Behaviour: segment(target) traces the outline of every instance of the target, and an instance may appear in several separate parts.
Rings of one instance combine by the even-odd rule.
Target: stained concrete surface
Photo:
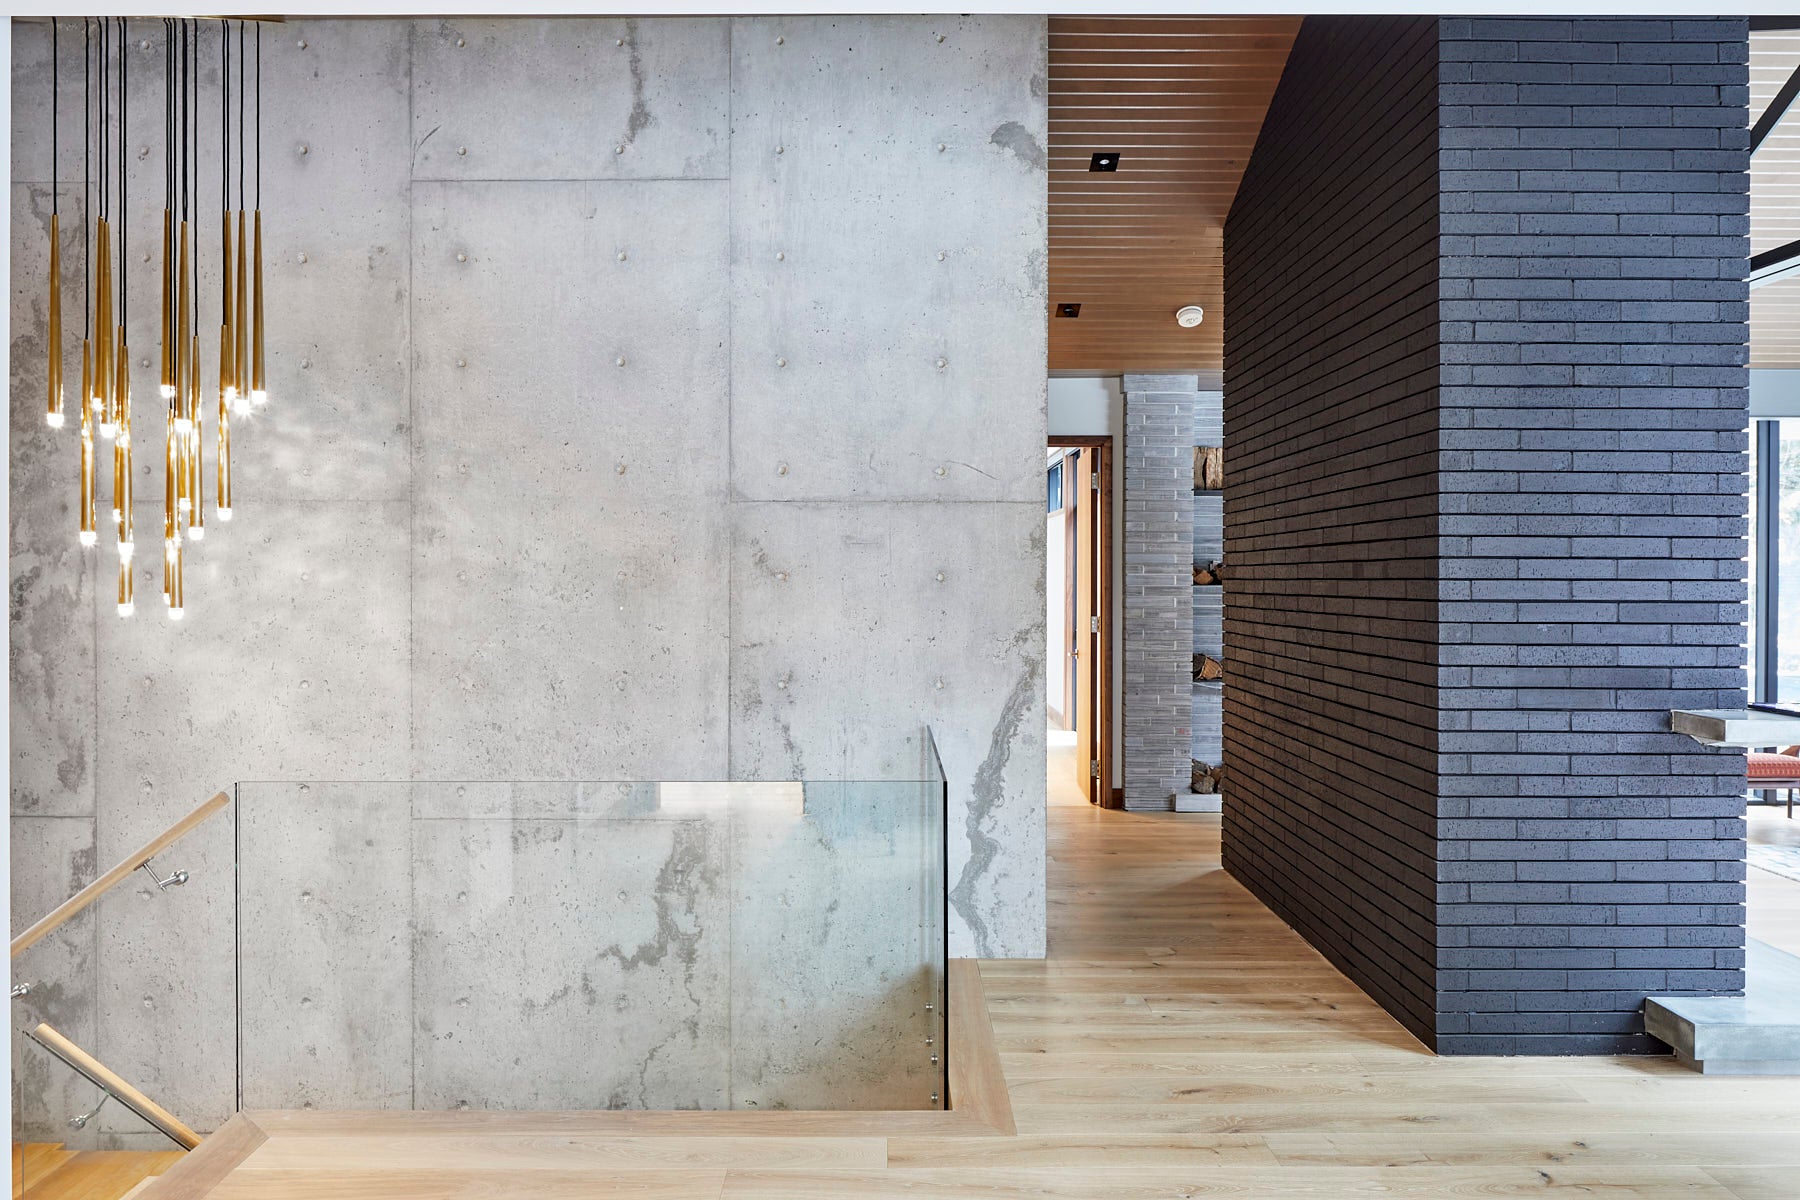
[[[115,618],[107,545],[86,566],[73,544],[74,438],[40,425],[47,29],[20,25],[14,35],[12,576],[13,813],[72,821],[56,852],[18,863],[19,887],[44,900],[69,884],[69,855],[89,846],[96,870],[234,779],[915,779],[924,725],[936,728],[950,777],[952,953],[1033,956],[1043,948],[1041,621],[1039,474],[1043,438],[1045,22],[1037,17],[805,18],[616,21],[293,21],[265,33],[263,171],[273,404],[235,433],[238,514],[190,555],[186,622],[163,620],[152,563],[139,563],[137,619]],[[76,947],[57,972],[91,995],[95,1051],[204,1130],[235,1106],[232,822],[215,819],[168,861],[196,874],[186,890],[153,895],[130,884],[94,911],[91,955]],[[387,1024],[358,1033],[376,1060],[351,1071],[296,1072],[292,1059],[352,1015],[348,988],[311,996],[318,1011],[296,1022],[280,1006],[244,1022],[245,1094],[261,1103],[396,1102],[397,1037]],[[608,1098],[718,1100],[734,1083],[708,1071],[700,1038],[653,1015],[625,1022]],[[507,1046],[504,1013],[531,998],[478,975],[494,1001],[474,1052],[440,1054],[430,1102],[460,1102]],[[834,1090],[774,1041],[742,1085],[770,1105]],[[797,897],[770,969],[805,985],[791,950],[833,943],[831,896]],[[265,935],[281,936],[279,899],[335,834],[297,827],[289,858],[268,866]],[[876,1019],[857,1070],[911,1090],[918,1050]],[[344,911],[391,903],[393,881],[349,856],[325,868]],[[572,910],[593,951],[646,944],[643,911]],[[153,114],[160,91],[160,26],[133,28],[133,114]],[[590,790],[530,803],[579,826],[592,811],[641,812],[643,792]],[[853,838],[847,857],[795,844],[795,878],[842,881],[869,846]],[[154,277],[131,275],[134,358],[154,348]],[[662,869],[677,849],[655,821],[627,871]],[[691,885],[644,896],[702,916],[716,900]],[[264,999],[296,991],[321,965],[300,952]],[[155,153],[131,160],[133,197],[158,193]],[[296,919],[295,950],[356,927]],[[419,793],[413,812],[458,821],[454,795]],[[216,249],[201,253],[202,327],[216,291]],[[782,1012],[743,1012],[737,1028],[782,1035]],[[214,112],[218,72],[201,56],[201,111]],[[63,38],[64,83],[80,73],[79,38]],[[196,230],[216,230],[215,195],[202,188]],[[447,996],[474,958],[439,963]],[[156,527],[156,498],[140,486],[139,529]],[[421,861],[488,861],[486,845]],[[453,1029],[460,1010],[431,1009],[432,1028]],[[549,1078],[541,1095],[573,1095],[573,1081]],[[477,925],[445,945],[481,946]],[[199,139],[204,182],[217,150]],[[64,137],[62,175],[80,167]]]

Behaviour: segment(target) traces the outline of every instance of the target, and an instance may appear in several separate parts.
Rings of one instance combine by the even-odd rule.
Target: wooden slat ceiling
[[[1130,370],[1197,371],[1215,382],[1222,368],[1222,228],[1299,24],[1299,17],[1052,17],[1049,24],[1050,86],[1049,280],[1051,304],[1081,303],[1079,318],[1050,318],[1050,369],[1111,375]],[[1183,330],[1173,319],[1176,308],[1197,302],[1207,310],[1201,327]],[[1117,173],[1089,172],[1091,154],[1104,151],[1121,155]]]
[[[1796,105],[1752,159],[1750,202],[1752,255],[1800,239],[1800,105]],[[1753,367],[1800,368],[1800,278],[1799,274],[1751,291],[1750,313],[1750,362]],[[1751,34],[1749,122],[1752,126],[1800,62],[1800,32],[1759,32]]]

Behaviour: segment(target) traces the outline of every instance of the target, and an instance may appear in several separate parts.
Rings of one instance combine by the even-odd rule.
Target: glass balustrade
[[[235,1109],[595,1110],[930,1109],[945,1106],[946,784],[928,732],[916,780],[766,782],[532,782],[242,781],[227,790],[232,802],[60,930],[15,958],[15,979],[65,965],[63,943],[97,920],[105,938],[221,951],[187,969],[205,1016],[157,995],[175,988],[149,975],[133,980],[138,1006],[98,988],[101,1029],[142,1029],[99,1045],[128,1083],[204,1134]],[[25,1037],[22,1108],[46,1132],[62,1131],[102,1093],[68,1061]],[[56,1015],[53,980],[23,1000],[24,1017]],[[124,1105],[82,1126],[144,1129]],[[85,1003],[70,1011],[76,1042],[94,1030]],[[184,884],[162,879],[181,865],[196,868]]]

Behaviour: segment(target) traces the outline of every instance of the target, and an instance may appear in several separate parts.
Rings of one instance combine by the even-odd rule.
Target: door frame
[[[1047,446],[1095,450],[1095,534],[1096,614],[1099,618],[1094,647],[1094,745],[1099,767],[1099,786],[1094,789],[1094,802],[1100,807],[1123,808],[1123,790],[1112,785],[1115,764],[1113,760],[1113,701],[1115,665],[1113,661],[1113,437],[1109,435],[1049,435]]]

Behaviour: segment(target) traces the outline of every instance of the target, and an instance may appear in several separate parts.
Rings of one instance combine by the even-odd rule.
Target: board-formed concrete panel
[[[94,630],[91,617],[96,563],[112,566],[78,544],[79,409],[80,345],[65,355],[65,409],[72,416],[61,431],[45,425],[47,342],[45,334],[51,195],[48,185],[14,184],[11,189],[10,371],[11,375],[9,522],[11,614],[10,645],[10,812],[21,814],[92,816],[94,801]],[[62,261],[79,261],[81,234],[77,190],[62,189],[71,209],[59,222]],[[64,323],[80,331],[80,299],[64,290]]]
[[[277,97],[306,97],[269,105],[262,156],[269,406],[233,429],[238,503],[251,511],[264,499],[405,499],[408,493],[409,420],[408,61],[411,22],[378,19],[369,22],[299,21],[265,32],[263,56],[264,88]],[[200,227],[211,236],[212,207]],[[207,260],[218,257],[208,242]]]
[[[1046,29],[1042,17],[757,17],[733,22],[732,238],[733,242],[732,481],[735,495],[756,500],[845,498],[1027,500],[1041,492],[1046,339],[1046,107],[1042,94]]]
[[[12,960],[11,983],[30,985],[29,993],[13,1002],[11,1017],[14,1028],[29,1029],[45,1021],[83,1047],[94,1045],[95,1007],[94,911],[89,908]],[[17,934],[83,887],[96,873],[91,818],[14,815],[10,821],[12,933]],[[96,1122],[83,1131],[70,1130],[67,1119],[88,1109],[98,1098],[98,1090],[30,1040],[16,1036],[11,1040],[15,1138],[63,1143],[82,1149],[97,1148],[100,1126]]]
[[[417,925],[414,1015],[416,1101],[420,1109],[726,1108],[729,1094],[730,912],[726,885],[726,821],[704,816],[690,820],[442,819],[420,821],[414,831],[413,889]]]
[[[1041,501],[1021,504],[931,504],[747,503],[734,506],[732,638],[732,773],[739,778],[917,780],[923,725],[933,727],[950,783],[951,955],[1031,956],[1043,950],[1043,522]]]
[[[725,187],[716,182],[417,184],[416,243],[418,402],[414,633],[416,775],[422,778],[690,780],[724,775],[725,630],[724,477],[726,308]]]
[[[455,18],[414,23],[414,174],[419,179],[589,179],[722,178],[727,166],[727,24],[719,20],[676,18],[607,18],[528,21]]]
[[[412,992],[411,786],[404,783],[244,783],[237,788],[240,1100],[244,1108],[297,1107],[356,1110],[413,1107],[410,999]]]

